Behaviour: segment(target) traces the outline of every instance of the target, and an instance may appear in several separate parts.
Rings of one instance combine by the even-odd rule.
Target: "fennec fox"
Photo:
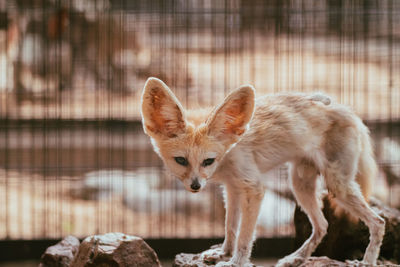
[[[376,164],[374,159],[368,130],[359,117],[343,105],[331,103],[329,97],[322,94],[286,94],[268,95],[255,99],[255,92],[253,86],[245,85],[231,92],[220,105],[211,110],[185,110],[171,91],[160,79],[149,78],[144,87],[142,98],[142,114],[144,130],[150,137],[155,150],[162,159],[168,171],[183,182],[184,187],[191,192],[200,192],[209,180],[221,183],[225,186],[226,206],[225,239],[222,246],[208,250],[201,255],[205,261],[219,261],[216,266],[245,266],[249,264],[256,222],[265,190],[262,174],[283,163],[289,162],[291,166],[290,179],[292,190],[298,203],[307,214],[313,228],[310,238],[297,250],[279,261],[276,266],[297,266],[304,262],[316,248],[326,233],[328,224],[322,212],[316,182],[318,175],[324,177],[326,187],[335,198],[335,202],[343,209],[365,222],[370,232],[370,241],[362,262],[366,264],[375,264],[378,256],[386,222],[370,208],[365,199],[369,194],[371,178],[376,175]],[[232,256],[229,261],[222,261],[226,256]]]

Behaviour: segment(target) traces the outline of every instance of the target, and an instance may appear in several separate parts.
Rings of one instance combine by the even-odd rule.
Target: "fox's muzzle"
[[[193,180],[190,186],[190,188],[194,191],[198,191],[201,187],[201,185],[198,179],[197,178]]]

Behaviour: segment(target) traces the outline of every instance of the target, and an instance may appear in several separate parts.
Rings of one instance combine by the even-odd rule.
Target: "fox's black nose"
[[[195,191],[199,190],[201,186],[198,180],[199,179],[195,179],[192,183],[190,187],[191,187],[192,190],[197,190]]]

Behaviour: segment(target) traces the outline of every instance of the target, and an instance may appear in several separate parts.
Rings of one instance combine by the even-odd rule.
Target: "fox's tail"
[[[330,105],[331,103],[331,98],[328,96],[322,93],[316,92],[318,93],[315,93],[309,96],[308,98],[313,101],[317,101],[321,102],[326,105]]]

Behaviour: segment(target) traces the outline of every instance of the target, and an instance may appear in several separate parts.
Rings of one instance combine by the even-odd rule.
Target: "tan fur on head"
[[[223,103],[211,112],[211,108],[185,111],[179,102],[167,85],[157,78],[149,78],[145,84],[142,96],[142,120],[145,133],[150,136],[154,149],[163,160],[166,168],[172,175],[181,180],[186,188],[190,191],[190,184],[197,179],[203,187],[214,172],[226,153],[240,138],[246,130],[254,112],[254,88],[250,86],[243,86],[231,92],[226,98]],[[207,167],[203,162],[207,159],[213,159],[213,164]],[[183,165],[176,162],[176,158],[183,158],[187,162]]]

